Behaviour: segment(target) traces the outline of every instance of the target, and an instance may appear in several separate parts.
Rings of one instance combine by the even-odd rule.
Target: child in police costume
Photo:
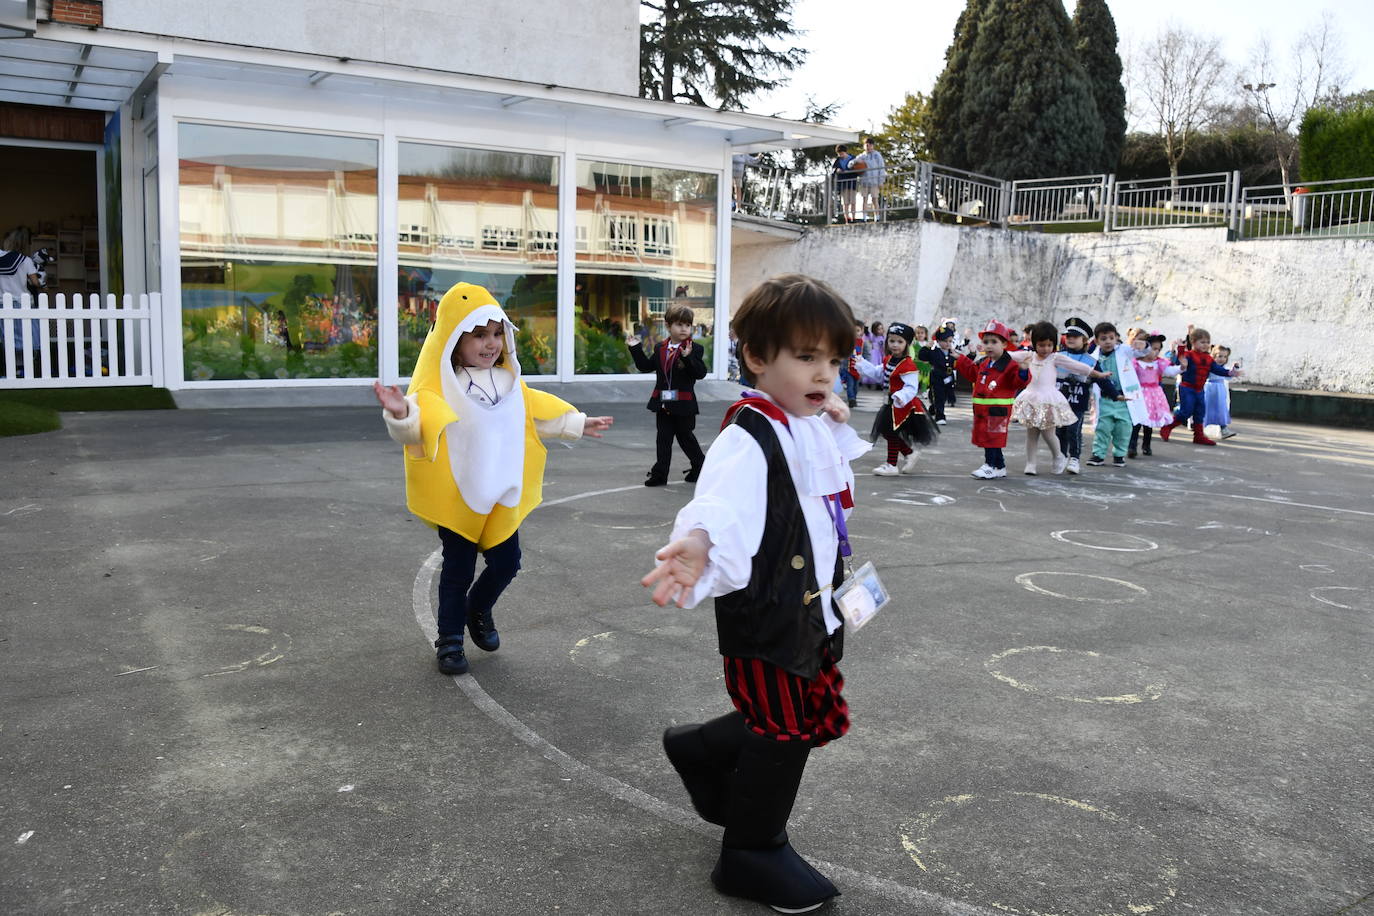
[[[539,438],[577,439],[584,435],[598,438],[612,423],[612,417],[588,417],[554,395],[525,386],[515,354],[516,329],[494,298],[482,287],[459,282],[440,301],[433,326],[423,344],[406,396],[395,386],[373,385],[390,436],[404,447],[407,505],[411,512],[438,531],[443,552],[438,591],[436,655],[439,671],[449,675],[464,674],[469,666],[464,647],[464,626],[479,649],[494,651],[501,645],[492,614],[496,601],[521,568],[518,529],[525,516],[540,502],[546,451]],[[487,563],[474,583],[478,553]]]
[[[708,453],[694,499],[678,513],[670,543],[655,554],[658,566],[643,579],[657,604],[690,608],[712,596],[727,690],[737,711],[702,724],[667,729],[663,747],[703,818],[726,828],[711,881],[723,893],[755,900],[785,912],[809,912],[840,892],[790,846],[786,827],[810,751],[847,733],[849,723],[840,670],[844,630],[831,593],[843,580],[842,556],[847,555],[846,516],[852,504],[853,478],[850,462],[870,449],[847,424],[848,406],[832,389],[852,347],[852,317],[848,305],[827,285],[803,275],[784,275],[765,282],[748,294],[731,324],[739,340],[742,371],[752,390],[728,411],[721,432]]]
[[[639,372],[656,372],[655,386],[646,408],[655,413],[657,430],[656,443],[656,460],[644,482],[645,487],[667,485],[674,438],[679,443],[690,463],[684,478],[689,482],[696,482],[705,456],[693,432],[699,407],[695,398],[694,384],[708,373],[701,348],[694,344],[691,336],[694,317],[692,308],[676,303],[667,309],[664,316],[669,336],[654,348],[652,356],[646,354],[640,338],[632,337],[627,340],[629,351]]]
[[[1115,399],[1117,393],[1105,374],[1094,379],[1062,369],[1057,373],[1059,392],[1064,395],[1075,417],[1073,424],[1058,427],[1056,431],[1061,451],[1067,458],[1066,473],[1077,475],[1081,472],[1082,427],[1095,383],[1107,399]],[[1072,317],[1066,320],[1063,336],[1064,354],[1090,368],[1096,367],[1097,357],[1088,349],[1092,334],[1091,328],[1082,318]]]
[[[972,434],[972,443],[984,449],[984,463],[970,474],[975,478],[990,479],[1007,477],[1004,453],[1015,396],[1026,384],[1029,374],[1007,354],[1013,331],[1000,321],[993,320],[988,323],[980,335],[983,355],[976,361],[961,353],[956,360],[956,371],[974,385],[973,402],[974,424]]]
[[[878,364],[863,360],[858,361],[864,379],[882,384],[887,392],[883,405],[877,413],[869,438],[876,443],[880,437],[887,442],[887,460],[872,471],[876,476],[895,476],[901,473],[912,473],[919,455],[917,448],[929,445],[938,438],[938,429],[927,414],[919,393],[920,369],[908,353],[914,337],[914,328],[903,323],[895,322],[888,326],[885,355]]]

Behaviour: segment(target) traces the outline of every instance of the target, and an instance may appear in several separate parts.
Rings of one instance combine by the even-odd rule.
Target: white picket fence
[[[16,300],[6,293],[0,302],[0,388],[28,388],[163,385],[160,362],[153,353],[152,316],[161,308],[160,293],[134,296],[125,294],[120,301],[112,293],[103,298],[97,294],[72,296],[40,294],[35,302],[27,294]]]

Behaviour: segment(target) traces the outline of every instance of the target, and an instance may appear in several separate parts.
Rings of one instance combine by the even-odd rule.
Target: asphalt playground
[[[66,414],[61,432],[0,440],[0,550],[0,914],[356,915],[361,914],[749,914],[764,908],[717,895],[708,882],[719,833],[696,819],[658,744],[662,729],[727,710],[710,609],[657,609],[638,584],[692,487],[642,488],[652,451],[652,419],[638,394],[619,403],[579,405],[618,420],[605,440],[551,446],[544,502],[521,530],[525,567],[495,611],[504,645],[456,680],[436,673],[430,644],[438,538],[404,510],[400,454],[373,408],[291,408]],[[895,600],[845,646],[851,734],[813,754],[792,821],[792,839],[844,892],[824,913],[968,916],[1374,916],[1374,664],[1374,432],[1238,421],[1239,436],[1214,449],[1172,442],[1123,469],[1089,468],[1079,477],[1021,476],[1021,443],[1013,441],[1007,480],[977,481],[964,404],[910,477],[871,477],[877,451],[859,461],[858,508],[850,526],[859,557],[876,564]],[[709,441],[725,404],[710,402],[698,430]],[[868,393],[853,423],[866,430],[876,404]]]

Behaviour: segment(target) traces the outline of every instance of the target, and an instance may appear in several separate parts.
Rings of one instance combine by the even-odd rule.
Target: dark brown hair
[[[772,360],[783,345],[798,349],[820,348],[841,357],[853,349],[855,320],[847,302],[825,282],[800,274],[785,274],[764,281],[747,294],[731,322],[741,356],[740,374],[746,385],[755,383],[744,355],[767,362]]]
[[[1043,341],[1050,341],[1055,343],[1057,348],[1059,333],[1055,325],[1046,321],[1042,321],[1027,326],[1027,332],[1030,336],[1033,345]]]
[[[666,325],[670,325],[676,323],[695,324],[695,314],[692,308],[688,306],[680,304],[675,304],[668,307],[665,312],[664,319]]]
[[[1093,331],[1094,337],[1107,333],[1115,334],[1119,337],[1120,335],[1115,325],[1109,322],[1103,321],[1094,326]]]

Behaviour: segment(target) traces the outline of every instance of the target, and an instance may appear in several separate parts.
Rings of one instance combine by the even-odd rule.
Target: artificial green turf
[[[57,411],[90,411],[175,409],[175,404],[168,389],[141,386],[119,387],[21,389],[0,392],[0,401],[35,406]]]
[[[55,430],[61,427],[60,417],[56,410],[48,408],[10,401],[0,401],[0,437],[27,435]]]

